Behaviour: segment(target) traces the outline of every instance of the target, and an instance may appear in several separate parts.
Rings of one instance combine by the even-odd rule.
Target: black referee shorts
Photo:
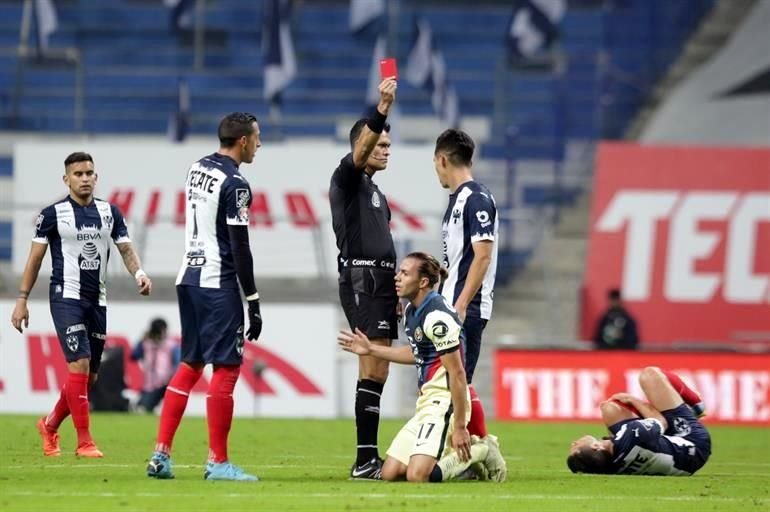
[[[340,269],[339,288],[340,302],[351,329],[357,328],[364,332],[369,338],[385,338],[391,340],[398,338],[398,320],[396,312],[398,301],[395,289],[394,271],[385,269],[358,267]]]

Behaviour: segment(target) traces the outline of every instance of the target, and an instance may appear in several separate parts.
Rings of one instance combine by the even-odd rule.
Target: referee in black
[[[397,86],[395,79],[385,79],[379,86],[380,101],[370,118],[357,120],[350,132],[351,152],[344,157],[332,175],[329,193],[333,224],[339,255],[338,260],[340,300],[351,330],[359,329],[367,335],[373,343],[388,345],[397,338],[398,300],[395,289],[396,252],[389,225],[391,214],[386,198],[372,179],[375,173],[386,169],[391,145],[386,117],[394,100]],[[359,368],[355,404],[357,439],[357,458],[351,469],[351,477],[362,479],[381,479],[382,460],[379,456],[377,443],[381,394],[388,374],[388,362],[371,356],[359,356]]]

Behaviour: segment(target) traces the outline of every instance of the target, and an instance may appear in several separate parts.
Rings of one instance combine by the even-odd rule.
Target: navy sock
[[[443,474],[441,469],[439,465],[435,464],[433,468],[429,477],[429,482],[434,483],[438,483],[443,481]]]
[[[355,407],[357,438],[357,464],[360,465],[378,456],[378,450],[377,445],[381,394],[385,385],[369,379],[361,379],[357,384]]]

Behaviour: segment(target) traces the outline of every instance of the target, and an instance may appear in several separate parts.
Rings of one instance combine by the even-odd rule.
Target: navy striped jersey
[[[497,264],[498,230],[499,224],[495,199],[486,187],[474,181],[470,181],[461,185],[449,198],[449,203],[443,218],[442,231],[444,264],[448,270],[448,278],[442,282],[440,291],[450,304],[455,304],[465,284],[474,254],[472,244],[479,241],[488,240],[493,242],[492,258],[480,289],[467,308],[466,315],[489,320],[492,312],[493,293]]]
[[[229,157],[215,153],[201,159],[192,165],[187,174],[185,189],[186,195],[185,218],[185,252],[176,283],[205,288],[237,288],[238,284],[227,225],[249,226],[249,210],[252,200],[252,195],[249,183],[240,173],[236,162]]]
[[[50,293],[52,297],[90,301],[94,304],[106,305],[106,274],[110,251],[110,239],[117,244],[130,242],[125,221],[119,209],[114,204],[95,198],[88,206],[82,206],[69,197],[44,208],[37,218],[33,242],[50,245],[52,263],[51,286]]]
[[[404,312],[404,326],[406,335],[412,348],[418,373],[418,387],[423,394],[433,390],[449,390],[449,384],[448,375],[440,360],[441,355],[460,349],[464,355],[464,337],[459,318],[454,310],[438,292],[431,291],[417,309],[409,303]]]
[[[659,475],[689,476],[699,469],[705,461],[697,452],[696,445],[691,441],[680,436],[664,434],[662,425],[657,419],[651,418],[622,421],[609,427],[612,434],[613,452],[613,461],[617,473],[624,474]]]

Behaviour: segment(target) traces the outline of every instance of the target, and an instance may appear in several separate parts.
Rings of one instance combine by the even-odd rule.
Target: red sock
[[[692,406],[702,402],[702,398],[693,390],[687,386],[679,376],[668,370],[662,370],[662,371],[670,383],[686,404]]]
[[[239,376],[240,366],[218,366],[214,370],[209,386],[207,396],[207,419],[209,438],[209,462],[221,463],[228,460],[227,445],[232,421],[234,405],[233,394],[234,388]]]
[[[71,413],[67,401],[66,391],[67,387],[65,382],[65,385],[62,389],[58,400],[53,409],[46,418],[45,423],[47,429],[52,432],[56,432],[63,421]]]
[[[469,388],[471,399],[471,417],[468,426],[468,430],[471,435],[476,435],[482,438],[487,436],[487,432],[484,412],[482,403],[477,394],[473,386],[469,384]]]
[[[170,455],[174,436],[184,414],[191,390],[202,375],[202,370],[196,370],[186,364],[181,364],[167,387],[164,396],[155,450],[165,453]]]
[[[72,420],[77,433],[78,443],[78,447],[93,441],[90,434],[90,423],[88,393],[88,386],[89,374],[69,373],[68,381],[63,391],[66,397],[68,408],[72,416]]]

